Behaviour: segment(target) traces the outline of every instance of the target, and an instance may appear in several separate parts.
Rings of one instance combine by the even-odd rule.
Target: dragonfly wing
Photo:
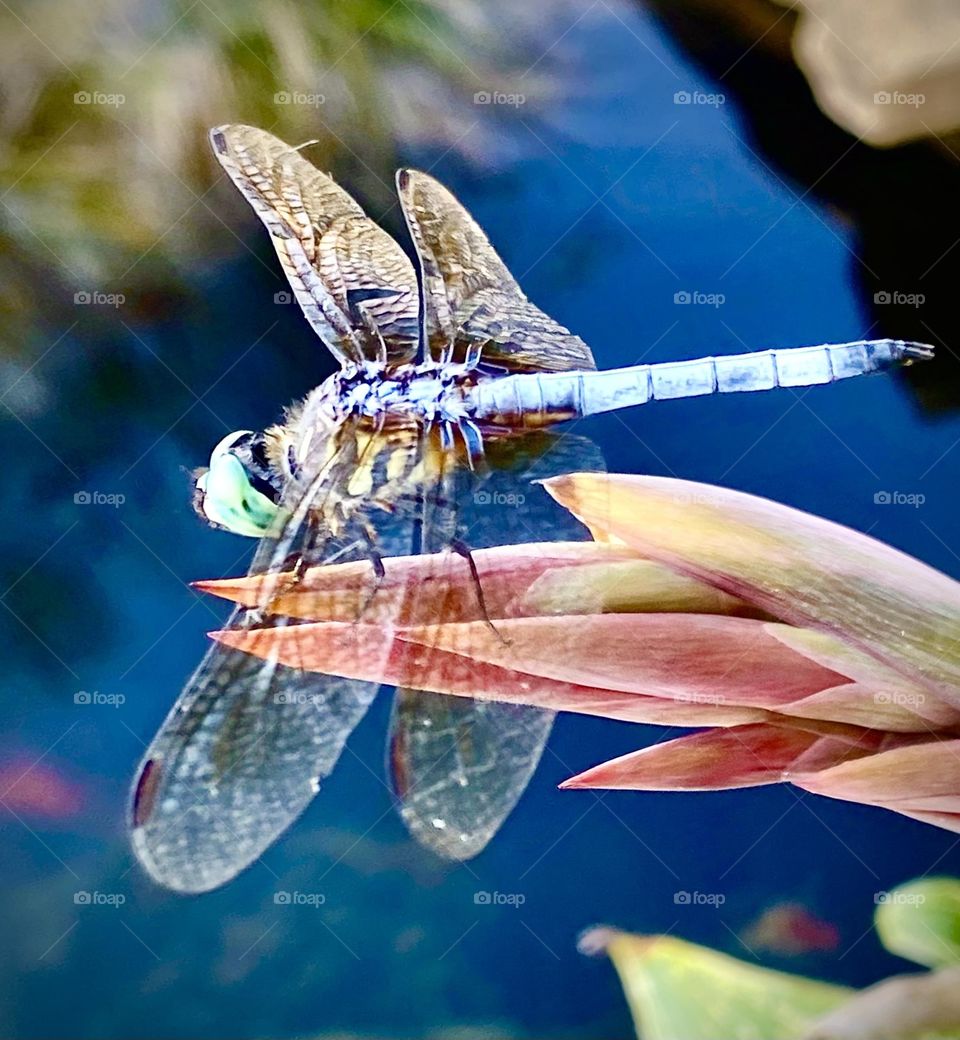
[[[454,861],[468,859],[481,852],[500,828],[526,788],[544,750],[554,718],[551,712],[496,702],[466,700],[418,690],[398,689],[395,697],[388,750],[390,774],[405,825],[420,844]]]
[[[142,759],[132,793],[132,844],[138,858],[155,881],[180,892],[202,892],[222,885],[252,863],[303,811],[338,760],[345,743],[377,692],[378,684],[323,675],[261,659],[217,643],[211,647]],[[300,560],[316,564],[335,556],[340,560],[366,557],[369,548],[348,526],[334,538],[324,520],[341,503],[352,475],[365,463],[347,424],[336,432],[345,444],[332,450],[317,442],[302,466],[303,476],[285,490],[281,506],[288,518],[277,538],[262,539],[249,572],[277,576],[265,586],[257,608],[236,610],[227,625],[234,628],[277,627],[299,622],[269,612],[279,588],[288,588],[291,570]],[[402,519],[383,514],[382,545],[391,552],[401,535],[389,526],[405,527]]]
[[[388,767],[402,817],[413,836],[422,844],[447,858],[465,860],[479,853],[495,835],[526,789],[546,746],[554,717],[553,712],[492,701],[476,701],[405,688],[396,690],[388,748]],[[475,548],[502,543],[585,537],[585,530],[531,481],[562,472],[603,469],[602,456],[593,444],[580,437],[543,435],[489,446],[490,472],[485,476],[462,470],[453,473],[425,499],[422,551],[441,552],[456,538]],[[435,603],[436,622],[443,619],[444,603]]]
[[[132,842],[137,857],[155,881],[179,892],[203,892],[222,885],[256,860],[303,811],[317,792],[320,779],[330,774],[351,732],[363,717],[377,690],[377,685],[314,674],[260,660],[243,652],[213,645],[144,756],[134,788]],[[247,611],[236,612],[230,626],[242,626]]]
[[[482,347],[482,361],[510,371],[546,371],[596,368],[589,346],[529,301],[474,219],[451,193],[431,176],[418,171],[402,170],[397,179],[399,197],[419,259],[424,292],[428,339],[434,357],[451,342],[460,361],[471,347]]]
[[[217,159],[267,227],[293,292],[311,325],[342,364],[381,357],[399,363],[414,359],[419,333],[419,294],[415,270],[396,240],[367,217],[355,200],[297,151],[266,131],[234,123],[211,130],[210,140]]]

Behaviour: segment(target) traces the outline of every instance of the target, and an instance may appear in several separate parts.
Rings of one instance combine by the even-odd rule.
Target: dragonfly
[[[238,431],[223,438],[195,479],[194,506],[209,525],[259,540],[249,573],[264,577],[258,603],[234,609],[227,631],[298,624],[276,607],[283,595],[310,567],[352,561],[369,568],[369,595],[348,609],[355,621],[382,612],[385,558],[420,553],[441,554],[472,575],[481,616],[486,608],[471,550],[497,542],[586,537],[584,530],[532,483],[541,476],[603,467],[593,443],[568,431],[572,420],[645,403],[710,394],[814,386],[926,359],[933,353],[927,345],[887,339],[763,351],[598,371],[589,345],[530,302],[481,229],[450,191],[425,172],[400,170],[395,183],[416,261],[334,181],[292,147],[262,129],[232,123],[210,131],[211,149],[266,227],[295,299],[340,368],[265,432]],[[130,828],[134,853],[153,880],[178,892],[201,892],[219,887],[256,861],[310,804],[376,695],[379,684],[315,672],[245,653],[220,641],[213,643],[145,753],[132,786]],[[415,840],[452,861],[467,859],[482,851],[513,810],[540,760],[552,726],[553,713],[504,703],[455,698],[432,692],[425,674],[422,689],[396,689],[387,745],[390,779],[404,821]],[[445,610],[443,596],[412,588],[412,601],[423,616],[437,621]],[[490,510],[488,506],[521,499],[524,508]]]

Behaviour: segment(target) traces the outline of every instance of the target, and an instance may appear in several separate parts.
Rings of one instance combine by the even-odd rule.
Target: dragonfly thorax
[[[368,361],[361,364],[348,365],[327,380],[314,392],[320,398],[315,402],[335,423],[349,417],[387,421],[392,417],[417,420],[425,424],[458,424],[469,417],[464,390],[476,382],[476,366],[449,362],[445,363],[431,361],[419,364],[387,365],[377,362]]]

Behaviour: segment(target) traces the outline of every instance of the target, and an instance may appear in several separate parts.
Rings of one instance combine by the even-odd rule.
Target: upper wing
[[[296,150],[264,130],[236,124],[216,127],[209,134],[217,159],[266,225],[290,285],[309,322],[342,364],[386,356],[385,360],[402,363],[415,357],[419,334],[419,293],[415,271],[399,244],[365,215],[360,206],[328,176],[318,170]]]
[[[322,675],[258,658],[218,643],[211,647],[146,752],[133,787],[131,832],[134,851],[149,874],[159,883],[181,892],[201,892],[220,886],[253,862],[301,814],[335,764],[349,735],[362,718],[378,689],[378,684]],[[321,519],[336,512],[354,474],[367,463],[348,424],[336,432],[345,443],[331,452],[323,443],[313,444],[301,467],[304,477],[287,488],[281,506],[288,518],[278,538],[261,541],[250,573],[273,576],[265,583],[257,609],[238,609],[227,624],[236,628],[284,627],[297,621],[271,613],[271,601],[288,586],[290,570],[297,560],[318,564],[336,554],[338,559],[363,558],[369,550],[345,527],[335,539]],[[385,529],[381,541],[388,548],[404,532]],[[383,512],[384,525],[393,519]]]
[[[470,214],[444,186],[425,173],[404,169],[397,174],[397,188],[404,214],[419,257],[424,296],[424,318],[431,355],[437,359],[446,347],[453,345],[455,357],[461,361],[471,347],[482,347],[482,360],[511,371],[547,371],[596,368],[593,356],[587,344],[530,302]]]

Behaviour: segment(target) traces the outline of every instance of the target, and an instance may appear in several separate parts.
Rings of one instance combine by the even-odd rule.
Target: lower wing
[[[423,845],[448,858],[462,860],[475,856],[490,842],[522,796],[543,754],[554,719],[554,712],[493,701],[477,701],[429,692],[430,675],[422,675],[424,689],[397,688],[388,744],[388,767],[402,817],[412,835]],[[602,455],[590,441],[569,435],[543,436],[488,445],[489,472],[483,475],[461,469],[449,473],[424,496],[423,552],[443,552],[456,540],[466,547],[481,548],[496,544],[584,538],[587,532],[569,514],[558,508],[542,488],[530,482],[560,473],[603,469]],[[434,624],[445,619],[442,598],[431,606]],[[451,565],[464,563],[451,554]]]
[[[153,880],[175,891],[197,893],[219,887],[253,863],[305,809],[338,760],[347,738],[365,714],[378,688],[376,684],[303,672],[216,644],[209,651],[150,745],[139,768],[133,794],[131,842],[139,860]],[[251,612],[239,609],[227,625],[243,628]]]

